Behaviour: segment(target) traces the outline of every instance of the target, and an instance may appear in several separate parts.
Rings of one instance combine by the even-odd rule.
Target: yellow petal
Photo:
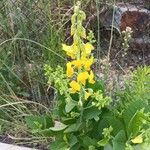
[[[71,50],[71,46],[65,45],[67,44],[62,44],[62,49],[65,51],[70,51]]]
[[[66,70],[67,77],[72,77],[74,73],[74,71],[71,65],[72,65],[71,62],[68,62],[67,65],[67,72]]]
[[[78,92],[74,89],[72,87],[70,93],[74,94],[74,93]]]
[[[87,100],[91,95],[91,93],[87,92],[85,92],[85,100]]]
[[[73,51],[73,46],[69,46],[65,44],[62,44],[62,49],[67,52],[65,53],[73,59],[75,58],[76,54],[74,50]]]
[[[92,44],[88,43],[87,42],[84,46],[86,55],[87,54],[90,54],[93,49],[94,51],[94,48]]]
[[[91,58],[84,61],[84,67],[88,72],[90,69],[92,68],[90,68],[94,61],[93,56]]]
[[[131,143],[138,144],[143,143],[143,139],[141,135],[138,136],[131,140],[133,142]]]
[[[75,54],[76,52],[76,54],[80,51],[78,47],[78,46],[74,43],[72,46],[72,48]]]
[[[70,86],[72,89],[71,88],[72,93],[77,93],[75,92],[80,91],[81,87],[80,88],[80,84],[73,80],[70,84]]]
[[[65,53],[73,59],[75,59],[75,54],[70,52],[67,52]]]
[[[77,81],[82,84],[85,85],[86,81],[87,80],[89,76],[88,72],[83,72],[79,73],[77,77]]]
[[[71,62],[73,63],[72,64],[76,66],[77,68],[81,68],[83,64],[83,61],[81,60],[75,60]]]
[[[90,72],[89,79],[89,83],[94,84],[95,83],[94,79],[94,75],[92,69]]]
[[[84,58],[85,58],[90,55],[92,50],[94,50],[94,49],[93,45],[88,42],[89,43],[84,44],[82,50],[81,57]]]

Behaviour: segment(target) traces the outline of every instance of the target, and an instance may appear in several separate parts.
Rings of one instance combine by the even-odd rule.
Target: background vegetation
[[[70,17],[72,13],[72,7],[76,1],[74,0],[69,1],[67,0],[27,0],[24,1],[20,0],[1,0],[0,5],[0,133],[7,136],[11,139],[15,140],[15,142],[22,144],[22,139],[24,143],[37,143],[42,140],[44,144],[48,140],[46,139],[31,135],[24,123],[24,117],[30,114],[35,114],[48,113],[51,109],[55,96],[52,88],[48,87],[46,79],[44,75],[43,66],[46,63],[55,68],[58,64],[64,66],[67,59],[62,50],[61,43],[65,42],[69,43],[73,40],[69,37],[70,23]],[[82,6],[89,18],[94,14],[97,15],[101,9],[102,4],[107,1],[101,0],[102,1],[94,0],[82,0],[83,5]],[[100,37],[99,32],[95,32],[95,37],[97,38],[96,51],[97,58],[100,58],[102,52],[100,46]],[[100,30],[100,21],[98,17],[93,27],[93,23],[89,25],[89,29]],[[103,71],[107,74],[109,70],[107,68]],[[112,4],[113,1],[106,2]],[[127,96],[123,94],[121,98]],[[96,69],[98,69],[98,65],[96,65]],[[135,93],[137,92],[133,91],[131,92]],[[113,94],[108,92],[110,95]],[[88,22],[88,19],[85,24]]]

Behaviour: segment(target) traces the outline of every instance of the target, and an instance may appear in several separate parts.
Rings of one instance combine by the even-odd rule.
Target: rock
[[[150,50],[150,37],[146,37],[142,38],[134,38],[132,42],[131,43],[131,48],[137,50],[137,49],[144,50]]]
[[[142,36],[142,35],[147,33],[147,29],[150,28],[150,11],[144,8],[140,8],[140,7],[127,4],[125,5],[121,4],[117,6],[119,10],[120,14],[120,18],[121,18],[119,26],[121,31],[125,30],[127,26],[131,27],[133,31],[133,37],[138,37]],[[117,19],[117,16],[116,17]]]
[[[143,50],[144,48],[146,49],[150,49],[150,11],[142,6],[141,3],[138,5],[132,5],[128,3],[119,3],[115,6],[114,21],[113,25],[115,29],[115,30],[119,32],[120,33],[126,29],[126,27],[128,27],[132,28],[133,33],[132,35],[133,41],[131,45],[135,48],[138,49]],[[112,25],[112,20],[113,12],[112,8],[107,8],[100,16],[101,22],[102,22],[104,27],[108,29],[111,29]]]

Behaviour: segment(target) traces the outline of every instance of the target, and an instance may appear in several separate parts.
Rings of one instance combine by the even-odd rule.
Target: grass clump
[[[24,117],[31,114],[38,115],[42,112],[47,112],[47,107],[51,108],[51,102],[53,99],[52,92],[51,88],[47,93],[47,82],[44,77],[43,64],[47,63],[54,67],[58,64],[63,65],[65,59],[61,50],[60,52],[61,41],[64,39],[60,32],[58,32],[60,26],[64,29],[61,23],[56,26],[55,25],[53,13],[51,12],[53,8],[52,2],[48,0],[44,1],[22,1],[2,0],[0,3],[0,43],[0,122],[1,134],[7,135],[11,135],[14,140],[20,137],[20,140],[15,140],[18,142],[22,141],[22,137],[26,136],[28,138],[32,139],[28,133],[28,130],[26,126],[24,121]]]

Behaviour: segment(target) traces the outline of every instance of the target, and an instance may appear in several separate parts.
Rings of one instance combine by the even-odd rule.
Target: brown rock
[[[121,32],[127,28],[125,27],[129,27],[132,28],[133,34],[132,33],[133,40],[132,45],[134,48],[141,49],[141,47],[145,49],[149,49],[150,47],[150,12],[149,10],[144,8],[141,4],[137,6],[138,5],[133,5],[125,3],[118,3],[115,7],[114,22],[113,24],[114,28]],[[112,9],[108,8],[100,15],[101,20],[105,28],[111,28],[112,24],[112,16],[113,12]]]
[[[119,6],[118,4],[118,8],[121,10],[122,14],[120,24],[120,29],[121,31],[125,30],[127,26],[131,27],[133,31],[133,37],[139,37],[145,35],[147,33],[147,29],[150,28],[150,11],[146,10],[148,9],[141,8],[137,6],[129,5],[124,5],[126,6],[121,5]]]

